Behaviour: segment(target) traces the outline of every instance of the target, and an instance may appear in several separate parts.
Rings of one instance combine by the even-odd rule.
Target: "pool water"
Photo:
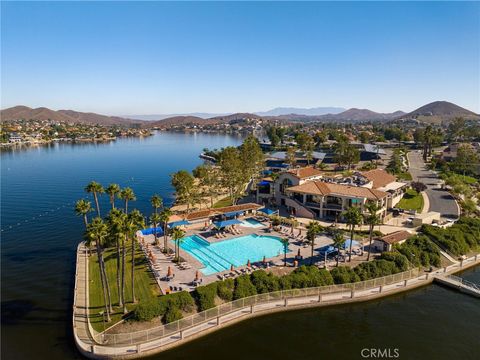
[[[257,228],[264,227],[265,225],[258,221],[252,218],[248,218],[244,220],[243,221],[241,226],[253,228]]]
[[[227,270],[233,265],[236,267],[246,265],[249,259],[252,262],[261,261],[263,257],[270,258],[283,254],[283,246],[279,238],[272,236],[263,236],[252,234],[211,244],[196,234],[185,238],[180,246],[182,250],[187,252],[201,262],[205,266],[201,270],[203,274],[208,275]]]

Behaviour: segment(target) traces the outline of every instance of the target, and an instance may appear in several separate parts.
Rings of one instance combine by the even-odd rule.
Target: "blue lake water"
[[[183,168],[191,169],[202,162],[197,156],[204,147],[213,148],[239,144],[242,138],[235,136],[199,134],[157,133],[154,137],[121,139],[113,143],[101,144],[62,144],[33,148],[1,151],[1,286],[2,304],[1,358],[6,359],[71,359],[82,358],[74,348],[71,330],[71,313],[76,246],[82,239],[82,220],[73,214],[73,201],[86,196],[82,188],[93,178],[106,185],[110,182],[116,182],[123,186],[130,186],[135,190],[138,200],[131,205],[148,214],[150,210],[149,199],[154,192],[160,193],[168,204],[172,199],[169,174]],[[480,307],[477,299],[434,285],[404,294],[357,305],[303,310],[254,319],[225,329],[155,357],[157,359],[254,359],[289,358],[316,359],[322,358],[359,359],[362,346],[400,346],[401,359],[476,359],[480,350]],[[462,274],[473,281],[480,282],[480,268]],[[105,196],[101,201],[101,207],[106,210],[108,203]]]

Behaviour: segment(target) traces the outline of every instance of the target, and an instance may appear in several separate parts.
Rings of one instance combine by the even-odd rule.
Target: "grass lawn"
[[[226,197],[220,200],[215,203],[214,202],[213,208],[219,208],[229,206],[233,205],[232,204],[230,197]]]
[[[423,198],[423,196],[419,193],[412,189],[408,189],[405,193],[403,197],[397,205],[396,207],[399,208],[407,210],[415,210],[419,213],[422,211],[424,203]]]
[[[412,180],[412,175],[408,172],[402,172],[404,173],[400,173],[395,176],[397,176],[399,180],[403,180],[410,181]]]
[[[103,321],[102,317],[99,313],[104,310],[103,292],[101,286],[99,269],[97,256],[95,254],[89,257],[89,295],[90,317],[91,324],[94,329],[99,332],[103,331]],[[160,290],[152,274],[148,269],[147,260],[137,245],[135,263],[135,295],[137,301],[153,299],[160,295]],[[104,251],[104,256],[114,311],[111,317],[111,322],[105,324],[106,328],[121,320],[124,315],[122,309],[118,307],[118,292],[116,280],[116,248],[109,248]],[[125,296],[127,303],[127,309],[130,311],[136,307],[132,302],[131,291],[131,242],[127,247],[126,268],[125,277]]]

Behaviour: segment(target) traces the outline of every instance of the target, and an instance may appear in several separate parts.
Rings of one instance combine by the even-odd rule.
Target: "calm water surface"
[[[70,359],[81,358],[74,346],[71,331],[72,290],[75,267],[75,249],[82,236],[82,220],[74,215],[72,208],[74,201],[87,195],[82,191],[85,184],[94,179],[106,185],[110,182],[133,187],[138,199],[133,206],[146,213],[150,212],[149,197],[155,192],[161,194],[167,203],[172,202],[169,174],[181,169],[191,169],[201,163],[198,154],[204,147],[217,148],[241,143],[241,137],[219,135],[158,133],[153,137],[142,139],[122,139],[113,143],[76,145],[66,144],[1,152],[1,199],[2,341],[1,354],[3,359]],[[361,358],[360,351],[364,347],[399,348],[402,359],[478,359],[480,331],[480,303],[477,299],[437,286],[431,286],[400,295],[358,305],[306,310],[277,314],[241,323],[155,357],[159,359],[260,359],[283,358],[317,359],[324,358],[352,359]],[[461,275],[480,283],[480,269],[473,269]],[[109,206],[105,196],[102,202],[104,210]]]

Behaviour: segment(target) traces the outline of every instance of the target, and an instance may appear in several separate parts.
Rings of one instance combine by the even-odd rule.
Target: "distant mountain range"
[[[255,112],[256,115],[263,116],[276,116],[289,115],[293,114],[300,115],[313,116],[331,114],[337,114],[345,111],[345,108],[337,107],[324,107],[306,108],[284,107],[278,107],[271,110],[263,112]]]
[[[228,123],[249,118],[262,118],[280,121],[319,122],[347,122],[370,121],[389,121],[415,118],[420,121],[431,122],[443,121],[460,116],[470,119],[480,119],[479,115],[452,103],[444,101],[436,101],[423,106],[409,113],[398,111],[391,113],[379,113],[366,109],[352,108],[341,112],[318,115],[296,114],[280,114],[284,112],[288,112],[293,109],[302,110],[298,108],[279,108],[263,113],[277,113],[281,115],[261,115],[254,113],[218,114],[207,118],[191,115],[179,115],[154,119],[152,115],[143,115],[144,119],[128,117],[109,116],[93,113],[79,112],[71,110],[53,110],[43,107],[33,109],[26,106],[17,106],[1,110],[0,117],[2,121],[25,119],[63,121],[71,123],[77,123],[131,126],[135,124],[148,127],[195,124],[211,124]],[[333,109],[337,111],[342,108],[314,108],[312,109],[303,109],[304,111],[319,112]],[[200,115],[214,115],[216,114],[196,113]]]

